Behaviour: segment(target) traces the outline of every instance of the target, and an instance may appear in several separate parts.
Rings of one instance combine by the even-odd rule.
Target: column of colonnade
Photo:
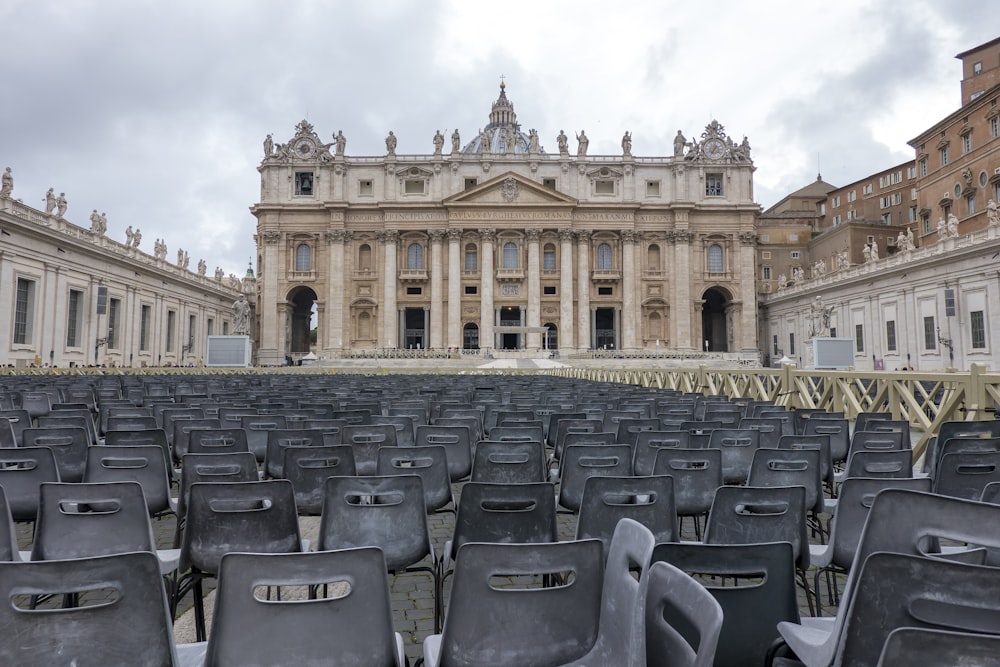
[[[442,244],[446,236],[446,230],[442,229],[429,230],[431,249],[431,273],[430,280],[431,304],[429,318],[429,326],[430,330],[429,343],[431,349],[437,349],[444,346],[444,294]]]
[[[461,266],[463,229],[450,229],[447,233],[449,242],[448,257],[448,280],[447,338],[449,347],[459,348],[463,347],[463,335],[461,317]],[[437,266],[431,269],[436,270]]]
[[[393,348],[397,346],[398,323],[397,302],[397,246],[399,238],[398,230],[383,230],[377,236],[378,240],[382,242],[384,254],[384,264],[382,318],[383,331],[381,336],[383,347]]]
[[[565,349],[574,348],[574,335],[573,302],[574,298],[573,283],[573,248],[574,232],[570,229],[559,229],[559,236],[561,244],[560,261],[560,316],[559,347]],[[581,290],[585,287],[581,284]]]
[[[623,230],[621,234],[622,244],[622,310],[621,323],[622,329],[621,336],[622,346],[625,350],[638,348],[636,340],[636,298],[635,251],[638,234],[635,230]]]
[[[526,323],[528,327],[541,327],[541,307],[540,260],[539,243],[541,236],[541,230],[536,228],[526,230],[525,234],[528,244],[527,288]],[[541,337],[539,333],[529,332],[526,337],[526,349],[532,350],[541,348]]]
[[[333,230],[326,235],[329,251],[329,263],[328,270],[329,274],[327,302],[327,348],[340,349],[344,347],[345,334],[344,329],[345,323],[349,321],[349,309],[345,301],[344,269],[345,265],[345,245],[351,242],[353,232],[345,230]]]
[[[488,228],[479,230],[481,242],[481,274],[484,278],[481,282],[481,302],[479,343],[480,349],[491,349],[495,346],[494,333],[494,323],[495,319],[493,290],[494,286],[494,263],[493,246],[496,236],[496,230]]]
[[[579,293],[577,301],[578,305],[578,314],[577,323],[578,329],[577,348],[588,349],[593,345],[591,334],[590,279],[590,264],[589,255],[591,231],[581,230],[576,232],[578,251],[577,261],[578,271],[578,283]]]

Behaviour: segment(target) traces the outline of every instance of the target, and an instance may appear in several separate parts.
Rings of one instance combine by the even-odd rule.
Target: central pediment
[[[507,172],[445,199],[442,205],[449,206],[480,206],[484,205],[495,206],[553,206],[568,207],[578,205],[577,200],[562,193],[512,172]]]

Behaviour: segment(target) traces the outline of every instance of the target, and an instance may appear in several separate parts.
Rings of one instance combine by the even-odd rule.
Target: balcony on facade
[[[597,269],[591,271],[591,280],[595,283],[611,283],[619,281],[621,278],[621,271],[617,269]]]
[[[523,268],[501,268],[497,270],[496,279],[501,282],[520,281],[524,280],[525,274]]]
[[[426,282],[428,279],[428,275],[426,269],[421,268],[419,269],[402,269],[399,274],[399,280],[408,283],[415,283]]]

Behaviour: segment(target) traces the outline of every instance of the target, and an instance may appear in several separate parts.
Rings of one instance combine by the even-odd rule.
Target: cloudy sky
[[[242,275],[252,254],[255,220],[247,209],[259,199],[258,166],[266,133],[287,142],[299,120],[307,118],[326,141],[339,129],[347,136],[347,155],[381,155],[388,129],[398,135],[398,153],[431,153],[433,132],[459,129],[465,144],[486,121],[502,75],[523,128],[537,128],[544,148],[554,153],[557,132],[588,132],[591,154],[618,154],[623,131],[631,132],[636,156],[670,155],[676,130],[696,137],[714,117],[737,141],[747,134],[754,150],[756,199],[764,208],[817,177],[840,186],[912,157],[906,141],[959,106],[961,67],[954,55],[999,36],[991,5],[977,0],[695,1],[631,0],[617,4],[593,0],[511,0],[503,3],[462,0],[2,0],[0,4],[0,168],[13,167],[14,197],[41,209],[46,189],[67,193],[69,221],[88,227],[91,209],[107,212],[109,235],[123,241],[128,224],[143,230],[142,248],[151,254],[154,238],[164,238],[171,259],[181,247],[196,261]]]

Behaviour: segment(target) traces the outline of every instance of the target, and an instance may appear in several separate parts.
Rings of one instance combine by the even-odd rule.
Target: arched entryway
[[[316,305],[317,295],[311,288],[302,286],[292,289],[288,296],[289,310],[288,316],[290,323],[287,345],[288,355],[305,355],[311,350],[315,340],[312,336],[312,332],[318,325],[316,314]]]
[[[731,305],[731,299],[727,292],[719,288],[709,288],[702,296],[703,303],[702,310],[702,346],[705,351],[722,352],[728,352],[730,336],[728,328],[729,322],[727,312]]]
[[[463,349],[470,350],[474,350],[479,349],[479,327],[474,323],[465,323],[463,330]]]

